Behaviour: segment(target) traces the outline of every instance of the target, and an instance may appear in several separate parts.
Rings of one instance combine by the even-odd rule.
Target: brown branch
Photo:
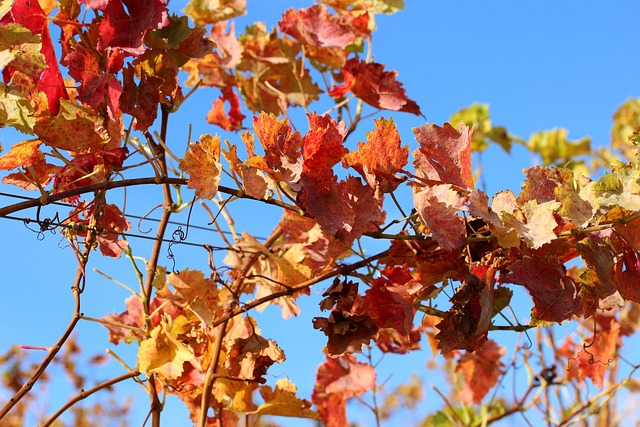
[[[67,410],[80,401],[103,389],[107,388],[113,385],[131,378],[137,377],[140,373],[136,370],[133,370],[119,376],[103,382],[95,386],[88,390],[82,390],[75,396],[68,401],[44,422],[40,427],[48,427]]]
[[[186,185],[189,179],[179,178],[163,177],[159,179],[152,177],[142,178],[127,179],[119,181],[107,181],[48,195],[45,199],[41,198],[35,198],[0,208],[0,216],[6,215],[26,209],[41,206],[60,201],[67,198],[97,191],[111,189],[144,185]],[[250,196],[239,190],[219,185],[218,189],[220,192],[240,198],[249,199],[276,206],[293,211],[299,214],[303,214],[298,207],[283,202],[277,199],[272,198],[264,199],[257,199]]]

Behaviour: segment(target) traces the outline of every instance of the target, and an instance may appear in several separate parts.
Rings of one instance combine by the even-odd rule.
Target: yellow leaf
[[[141,373],[148,375],[153,374],[158,374],[167,379],[174,379],[182,376],[184,363],[194,359],[194,355],[190,349],[184,344],[176,339],[174,334],[181,330],[187,320],[184,316],[180,316],[173,321],[165,316],[161,321],[161,323],[152,330],[149,338],[141,342],[138,354],[138,367]]]
[[[246,0],[191,0],[187,5],[184,11],[189,16],[199,25],[205,25],[227,20],[239,16],[246,14]]]
[[[305,399],[299,399],[296,395],[297,387],[286,378],[278,380],[274,390],[268,386],[262,387],[260,391],[265,403],[259,406],[253,413],[259,415],[283,416],[288,417],[304,418],[320,420],[320,416],[317,412],[310,409],[312,403]]]

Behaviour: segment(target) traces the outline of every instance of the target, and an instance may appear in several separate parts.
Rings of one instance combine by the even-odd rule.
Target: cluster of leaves
[[[640,303],[640,185],[640,167],[634,151],[626,150],[628,163],[617,162],[600,179],[592,180],[570,160],[589,151],[589,141],[568,142],[565,130],[542,132],[526,142],[491,124],[486,106],[475,105],[454,115],[451,124],[426,124],[412,130],[419,148],[410,153],[392,119],[380,118],[354,150],[345,141],[362,119],[363,103],[375,109],[422,115],[419,106],[407,96],[396,74],[370,58],[376,14],[396,12],[402,1],[323,0],[306,9],[285,11],[276,30],[256,23],[236,37],[232,18],[245,13],[245,1],[190,2],[185,12],[197,23],[192,29],[186,16],[171,15],[162,0],[141,3],[129,0],[62,0],[56,3],[18,0],[0,7],[0,57],[4,82],[0,84],[0,122],[34,138],[14,144],[0,159],[0,169],[11,171],[2,182],[41,193],[31,204],[0,208],[0,215],[59,200],[74,205],[61,224],[80,264],[74,290],[76,313],[69,330],[80,320],[79,301],[89,256],[96,247],[107,257],[133,256],[124,233],[131,229],[122,205],[106,202],[113,188],[144,184],[164,186],[164,211],[153,252],[142,268],[134,261],[141,288],[126,300],[124,312],[101,317],[112,342],[138,345],[136,368],[127,377],[144,375],[154,425],[158,425],[162,408],[159,389],[177,395],[189,409],[193,423],[236,425],[242,417],[289,416],[321,420],[329,427],[347,426],[346,400],[377,388],[375,368],[354,355],[375,346],[382,352],[403,354],[418,349],[421,338],[427,336],[438,350],[453,361],[463,384],[457,396],[466,404],[479,404],[505,372],[504,349],[488,336],[492,329],[525,329],[598,316],[602,327],[589,351],[580,353],[579,344],[567,341],[563,354],[575,360],[574,379],[603,387],[606,364],[592,363],[613,358],[622,342],[617,337],[632,334],[613,313],[626,301]],[[226,243],[225,269],[217,269],[212,254],[209,274],[193,269],[168,273],[157,261],[169,217],[199,199],[220,203],[220,194],[262,202],[284,208],[280,221],[264,242],[244,232]],[[285,319],[300,313],[296,300],[314,285],[332,280],[319,304],[327,317],[315,317],[312,327],[327,335],[326,361],[319,366],[311,402],[296,395],[296,386],[285,378],[266,386],[268,368],[285,360],[284,350],[262,333],[250,311],[275,303]],[[169,116],[187,100],[177,76],[180,71],[188,72],[187,86],[218,88],[221,94],[206,117],[208,122],[230,132],[243,130],[251,114],[251,129],[223,143],[218,135],[202,134],[180,158],[171,151],[166,131]],[[544,165],[525,169],[525,182],[519,195],[505,189],[491,198],[473,184],[472,151],[483,151],[492,141],[508,151],[514,141],[541,155]],[[513,285],[525,288],[533,302],[529,325],[502,325],[497,321],[511,300]],[[286,117],[293,106],[305,108],[308,130],[302,134]],[[367,256],[360,248],[368,238],[386,241],[386,249]],[[308,108],[323,95],[334,102],[331,110],[321,116]],[[459,283],[445,311],[432,307],[452,283]],[[183,204],[173,202],[185,186],[194,190],[194,201]],[[61,58],[57,60],[49,26],[59,26]],[[640,114],[628,106],[623,121],[634,130]],[[404,188],[412,194],[408,206],[402,207],[395,195]],[[149,178],[128,178],[129,170],[144,170]],[[582,268],[567,268],[568,261],[583,260]],[[392,200],[399,214],[386,214]],[[89,10],[94,18],[86,23],[81,19]]]

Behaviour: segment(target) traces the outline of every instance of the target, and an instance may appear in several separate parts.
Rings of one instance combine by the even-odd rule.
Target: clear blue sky
[[[483,2],[469,1],[443,2],[408,0],[405,10],[395,15],[380,17],[373,41],[374,59],[397,71],[409,97],[417,102],[429,122],[440,124],[454,112],[474,102],[489,103],[493,122],[524,138],[539,130],[566,126],[571,140],[591,135],[594,145],[608,145],[613,111],[628,98],[640,96],[638,84],[637,19],[640,14],[640,3],[631,0],[614,2],[552,1],[524,2]],[[48,236],[41,242],[19,222],[0,220],[0,291],[0,351],[4,351],[13,343],[50,346],[67,324],[73,307],[69,288],[77,265],[71,250],[59,248],[60,236]],[[322,359],[323,334],[311,328],[311,318],[320,314],[316,304],[326,285],[312,289],[312,297],[304,299],[302,317],[282,323],[275,309],[267,309],[262,329],[266,337],[275,338],[288,355],[287,364],[272,367],[270,382],[286,375],[299,386],[301,396],[310,398],[316,366]],[[518,191],[522,180],[522,169],[537,161],[518,148],[509,156],[492,147],[482,158],[490,195],[506,187]],[[219,132],[203,120],[218,92],[206,89],[192,99],[171,123],[170,145],[183,155],[187,124],[194,124],[194,135]],[[92,318],[123,310],[127,291],[92,273],[83,300],[83,312]],[[238,30],[257,19],[275,26],[282,12],[289,6],[310,5],[311,1],[248,0],[249,14],[235,24]],[[408,358],[386,357],[380,366],[380,382],[388,378],[391,386],[407,379],[411,368],[423,372],[431,353],[427,351]],[[103,352],[107,345],[105,329],[97,325],[82,323],[78,329],[79,339],[87,353]],[[261,214],[258,220],[248,204],[240,204],[234,209],[238,222],[260,236],[268,235],[265,224],[278,220]],[[98,260],[97,255],[91,265],[135,287],[134,278],[127,260]],[[381,113],[375,116],[394,116],[404,143],[415,149],[411,128],[424,124],[424,119],[410,115]],[[175,250],[179,268],[206,268],[206,255],[200,250],[180,247]],[[186,425],[180,405],[172,401],[166,411],[165,425]],[[133,425],[139,425],[146,414],[146,397],[139,394]],[[118,365],[112,362],[95,375],[101,379],[121,373]],[[202,243],[216,239],[213,233],[190,231],[190,240]],[[129,197],[129,212],[143,216],[146,204]],[[18,138],[4,129],[0,135],[5,151]],[[134,251],[142,256],[149,253],[147,242],[133,240]],[[134,348],[108,346],[133,362]],[[427,400],[432,408],[441,404],[438,397],[428,388]],[[119,387],[123,394],[134,392],[138,387],[134,383]],[[62,399],[52,392],[50,410],[57,408]],[[171,1],[172,10],[182,9],[186,1]],[[155,197],[161,193],[151,190],[134,197]],[[15,202],[0,195],[0,207]],[[372,123],[362,125],[362,132],[372,129]],[[17,189],[9,188],[10,193],[22,194]],[[361,134],[350,143],[364,139]]]

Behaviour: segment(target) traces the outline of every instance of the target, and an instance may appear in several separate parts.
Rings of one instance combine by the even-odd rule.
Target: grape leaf
[[[231,345],[228,351],[228,357],[225,363],[225,367],[231,376],[238,379],[256,381],[263,383],[267,381],[263,377],[266,373],[268,368],[274,363],[282,363],[285,359],[285,354],[277,345],[275,341],[267,340],[260,336],[254,333],[247,338],[238,338],[232,341]]]
[[[187,308],[194,312],[204,325],[211,326],[219,303],[219,297],[215,281],[209,279],[205,279],[204,275],[201,271],[185,269],[177,273],[171,273],[166,281],[175,288],[175,293],[168,295],[168,299],[178,306],[183,308]]]
[[[301,157],[301,151],[303,143],[303,139],[299,132],[293,131],[288,124],[286,119],[279,120],[275,115],[262,112],[260,115],[253,118],[254,130],[265,152],[264,160],[272,170],[279,173],[274,178],[285,182],[291,187],[295,189],[299,189],[298,183],[303,169],[303,161]]]
[[[462,197],[456,190],[452,189],[450,184],[445,184],[428,187],[424,187],[414,186],[414,205],[421,219],[428,229],[444,250],[448,251],[460,248],[466,244],[466,228],[462,218],[459,215],[460,212],[467,210],[465,203],[466,198]]]
[[[574,315],[580,315],[582,311],[582,305],[578,295],[578,289],[572,279],[567,276],[564,265],[556,261],[540,258],[526,257],[512,263],[508,268],[510,272],[503,281],[524,286],[531,294],[534,304],[531,314],[532,318],[531,324],[559,323],[570,318]]]
[[[21,166],[25,167],[39,162],[45,158],[39,148],[42,143],[39,139],[33,139],[31,140],[26,140],[12,145],[9,151],[0,157],[0,170],[9,170],[17,168]]]
[[[43,159],[33,164],[23,172],[11,173],[2,179],[3,183],[14,185],[27,190],[37,190],[40,188],[45,188],[52,179],[55,174],[59,172],[62,168],[59,166],[48,164]],[[0,158],[1,163],[2,158]]]
[[[566,138],[568,133],[566,129],[554,129],[547,131],[542,131],[532,135],[527,143],[528,149],[532,152],[538,153],[542,158],[542,162],[544,166],[555,164],[566,164],[570,166],[570,162],[579,156],[589,154],[591,150],[590,142],[590,138],[583,138],[577,141],[570,141]]]
[[[300,44],[295,40],[281,37],[277,31],[268,33],[263,23],[257,23],[246,29],[245,33],[239,40],[243,49],[243,58],[237,68],[236,78],[238,87],[248,108],[255,112],[263,111],[279,115],[284,114],[290,104],[305,106],[318,99],[318,95],[323,92],[312,80],[305,66],[304,58],[297,57],[301,49]]]
[[[342,158],[343,167],[352,167],[361,174],[370,187],[385,193],[394,191],[405,179],[398,175],[408,163],[408,146],[401,147],[400,136],[392,119],[386,120],[382,118],[375,121],[375,130],[367,133],[367,143],[358,142],[358,150],[349,153]]]
[[[615,278],[618,290],[621,296],[626,300],[633,301],[640,304],[640,259],[636,251],[626,249],[623,254],[622,258],[615,264]]]
[[[185,363],[194,359],[194,355],[191,349],[181,341],[176,338],[178,334],[183,333],[183,328],[187,325],[187,320],[183,315],[173,321],[163,318],[159,325],[152,329],[149,338],[142,341],[138,352],[138,368],[140,372],[148,375],[153,374],[158,374],[167,379],[176,379],[182,375]]]
[[[416,175],[423,179],[454,185],[463,189],[473,189],[473,180],[470,144],[473,132],[462,122],[458,132],[449,124],[445,123],[443,128],[431,123],[414,129],[416,139],[421,147],[413,153]]]
[[[41,37],[41,52],[44,56],[46,67],[42,73],[37,79],[36,83],[39,90],[45,93],[48,101],[49,111],[52,115],[57,115],[60,107],[60,100],[65,100],[69,98],[65,87],[63,78],[58,65],[50,32],[48,26],[48,22],[46,14],[37,1],[21,0],[16,0],[13,5],[10,14],[10,21],[22,25],[30,30],[34,34],[39,34]],[[9,66],[3,70],[3,74],[5,83],[9,81],[14,71]]]
[[[312,403],[306,400],[296,397],[297,387],[288,379],[285,378],[277,380],[274,391],[268,386],[261,387],[260,393],[265,403],[261,404],[256,410],[250,413],[259,415],[282,416],[320,420],[320,415],[316,412],[310,409]]]
[[[49,146],[78,153],[83,153],[94,151],[116,149],[120,144],[120,134],[115,139],[105,127],[105,119],[97,114],[91,107],[80,105],[62,98],[60,102],[59,113],[54,117],[46,117],[40,120],[34,127],[35,132],[39,135],[43,142]]]
[[[102,150],[91,153],[78,156],[71,161],[56,174],[54,182],[54,188],[55,192],[59,192],[90,185],[95,182],[102,182],[116,169],[122,167],[123,163],[127,156],[129,150],[125,147],[109,150]],[[73,196],[68,199],[74,204],[79,198],[79,196]]]
[[[190,0],[183,12],[187,14],[199,25],[214,24],[221,21],[225,21],[246,14],[246,0]]]
[[[384,71],[384,65],[372,62],[367,63],[356,58],[350,58],[345,64],[342,71],[344,81],[343,86],[338,86],[328,93],[332,96],[338,98],[344,96],[347,92],[351,92],[357,97],[373,107],[385,110],[408,112],[417,115],[422,115],[419,106],[413,101],[406,97],[405,90],[400,82],[396,80],[397,75],[396,71]]]
[[[241,111],[239,98],[229,85],[222,89],[222,96],[218,98],[218,100],[212,103],[212,108],[207,115],[206,119],[208,123],[220,126],[223,129],[228,131],[237,130],[242,128],[242,122],[245,117]],[[224,112],[224,105],[226,101],[230,104],[230,108],[228,114]]]
[[[283,15],[279,25],[281,31],[290,35],[299,41],[308,45],[320,47],[333,47],[343,49],[355,40],[355,36],[352,32],[349,27],[340,22],[340,19],[328,13],[326,7],[323,5],[314,4],[309,8],[303,8],[297,11],[292,8],[287,10]]]
[[[305,53],[308,57],[324,64],[339,68],[345,64],[347,54],[346,47],[357,39],[352,27],[346,23],[346,20],[339,18],[328,13],[324,5],[313,4],[310,8],[296,10],[292,8],[287,10],[283,15],[279,25],[282,32],[290,35],[305,46]]]
[[[376,336],[378,329],[368,315],[360,315],[352,311],[357,294],[358,287],[357,283],[348,281],[341,282],[337,277],[333,283],[322,296],[326,297],[320,303],[321,310],[332,310],[328,318],[319,317],[313,318],[313,328],[322,330],[328,338],[327,350],[330,357],[339,357],[348,353],[361,352],[363,345],[367,345],[372,338]]]
[[[346,355],[339,359],[328,358],[318,368],[316,376],[317,377],[312,396],[312,400],[318,407],[318,412],[327,427],[347,427],[346,408],[346,400],[354,396],[360,395],[370,389],[375,387],[376,379],[375,369],[370,365],[358,362],[354,356]]]
[[[444,355],[456,349],[464,349],[471,352],[481,348],[487,340],[487,336],[494,305],[493,277],[488,277],[481,279],[472,274],[468,274],[461,287],[451,299],[453,306],[436,326],[439,331],[435,337],[438,341],[438,347]]]
[[[457,394],[459,399],[463,402],[469,404],[480,404],[491,388],[495,385],[502,374],[504,365],[500,360],[506,353],[506,348],[498,345],[494,340],[487,340],[481,348],[472,353],[468,352],[460,357],[457,363],[456,371],[461,372],[464,380],[462,388]]]
[[[200,141],[196,143],[190,143],[186,154],[179,164],[178,167],[190,176],[188,183],[188,187],[196,190],[196,195],[201,198],[212,199],[217,192],[222,168],[220,161],[220,140],[218,136],[213,136],[205,134],[200,137]]]
[[[379,329],[392,329],[403,338],[408,338],[411,333],[416,309],[413,304],[414,297],[405,285],[413,278],[408,274],[398,274],[400,270],[391,268],[382,272],[383,276],[372,281],[371,288],[366,291],[364,296],[357,299],[352,312],[369,317]]]
[[[104,19],[98,23],[100,39],[97,45],[98,50],[119,49],[133,56],[141,55],[145,50],[143,43],[144,34],[149,30],[163,27],[169,24],[167,8],[164,1],[157,0],[141,3],[135,0],[111,0],[105,1],[79,0],[80,3],[103,12]]]

